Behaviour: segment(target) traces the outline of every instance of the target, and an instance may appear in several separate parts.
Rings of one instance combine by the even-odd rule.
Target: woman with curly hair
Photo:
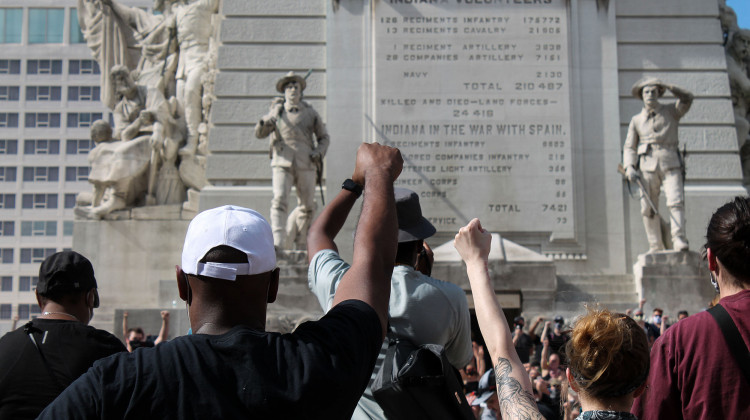
[[[578,392],[583,412],[578,418],[583,420],[606,419],[636,419],[630,412],[634,399],[644,391],[649,369],[649,347],[644,331],[630,318],[623,314],[615,314],[603,309],[589,309],[587,313],[577,320],[565,348],[568,364],[565,376],[571,388]],[[543,419],[534,400],[530,379],[515,351],[506,319],[496,298],[487,265],[491,239],[490,233],[483,229],[478,219],[474,219],[455,236],[455,247],[465,262],[474,300],[477,318],[489,352],[496,364],[494,369],[502,419]]]

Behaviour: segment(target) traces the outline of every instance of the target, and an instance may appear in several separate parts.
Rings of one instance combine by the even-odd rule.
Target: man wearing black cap
[[[5,335],[0,341],[0,418],[33,419],[72,382],[92,366],[96,360],[125,350],[124,346],[113,334],[87,326],[93,316],[93,309],[100,305],[93,268],[88,259],[73,251],[62,251],[51,256],[41,263],[36,295],[42,314],[22,327]]]
[[[423,241],[435,233],[436,229],[422,214],[418,196],[415,192],[402,188],[394,188],[398,223],[398,242],[395,265],[391,278],[391,292],[388,309],[390,332],[398,337],[410,340],[414,345],[437,344],[444,346],[447,359],[458,369],[463,368],[472,358],[470,319],[465,293],[456,285],[429,277],[432,262],[428,254],[429,248]],[[344,182],[341,191],[314,222],[309,231],[307,247],[310,261],[308,284],[325,312],[331,308],[334,295],[341,279],[351,266],[340,258],[334,239],[362,191],[363,179],[349,179]],[[368,385],[354,413],[353,419],[385,419],[384,414],[375,400]],[[385,341],[373,373],[378,373],[387,348]]]

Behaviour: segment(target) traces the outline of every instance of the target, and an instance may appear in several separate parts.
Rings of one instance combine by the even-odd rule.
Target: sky
[[[738,17],[738,27],[747,29],[750,28],[750,0],[726,0],[727,5],[733,8]]]

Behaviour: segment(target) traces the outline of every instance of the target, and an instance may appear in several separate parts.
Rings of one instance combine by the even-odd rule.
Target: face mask
[[[562,322],[559,322],[555,324],[556,328],[560,330],[562,330],[564,325]]]
[[[661,316],[659,315],[654,315],[653,318],[653,322],[656,324],[660,324],[662,320]]]

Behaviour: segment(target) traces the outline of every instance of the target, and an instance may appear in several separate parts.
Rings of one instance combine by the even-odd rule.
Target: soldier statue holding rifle
[[[644,106],[640,113],[632,117],[624,147],[623,161],[627,178],[641,187],[641,211],[649,245],[649,252],[656,252],[664,249],[657,206],[661,186],[663,185],[667,203],[671,228],[671,240],[674,251],[688,251],[688,243],[685,232],[684,177],[684,160],[679,151],[678,144],[678,122],[689,110],[693,100],[693,94],[676,86],[663,83],[658,79],[647,77],[635,83],[632,89],[633,95],[643,100]],[[671,91],[677,99],[676,103],[662,104],[658,100],[667,90]]]
[[[271,223],[275,248],[279,250],[291,248],[296,245],[296,249],[305,249],[307,232],[315,211],[315,201],[316,171],[320,172],[322,162],[329,145],[329,137],[324,123],[319,115],[309,104],[302,100],[302,93],[306,86],[306,79],[290,71],[276,83],[276,90],[285,97],[273,99],[269,112],[256,124],[255,133],[257,138],[262,139],[270,136],[273,196],[271,207]],[[296,187],[298,202],[297,208],[288,216],[288,200],[292,185]],[[288,231],[297,234],[287,242]]]

